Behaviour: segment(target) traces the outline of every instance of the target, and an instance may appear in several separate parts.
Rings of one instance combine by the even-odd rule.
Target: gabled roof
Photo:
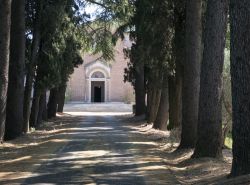
[[[101,61],[97,59],[98,60],[91,61],[93,62],[88,63],[85,65],[84,65],[86,77],[90,77],[91,76],[93,72],[98,71],[98,70],[104,73],[105,73],[106,78],[110,78],[111,69],[110,65],[105,64],[107,63],[101,62]]]
[[[93,65],[97,63],[101,63],[101,64],[106,66],[106,67],[110,68],[111,66],[105,62],[101,61],[99,57],[98,59],[96,59],[84,65],[85,69],[86,68]]]

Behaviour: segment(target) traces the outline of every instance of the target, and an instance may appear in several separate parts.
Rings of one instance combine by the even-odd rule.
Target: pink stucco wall
[[[129,61],[124,58],[123,48],[128,47],[130,43],[126,40],[123,41],[118,41],[118,42],[115,48],[115,56],[114,60],[111,65],[110,72],[110,76],[109,99],[110,102],[123,102],[132,101],[134,100],[134,96],[133,87],[129,84],[131,83],[125,83],[123,82],[124,76],[124,70],[127,66],[127,62]],[[68,84],[68,89],[67,93],[69,97],[69,100],[74,101],[86,101],[86,96],[88,96],[88,90],[89,88],[86,80],[86,76],[85,65],[97,60],[100,56],[98,55],[92,55],[86,54],[84,57],[84,64],[75,69],[74,73],[72,74]]]

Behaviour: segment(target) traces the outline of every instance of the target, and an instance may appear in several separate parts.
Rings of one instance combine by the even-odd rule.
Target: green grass
[[[229,133],[225,140],[225,146],[226,146],[231,149],[232,149],[232,135],[230,134]]]

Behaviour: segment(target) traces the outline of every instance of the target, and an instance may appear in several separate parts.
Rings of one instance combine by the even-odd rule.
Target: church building
[[[133,88],[130,83],[124,83],[124,70],[127,66],[128,60],[127,58],[126,60],[122,49],[132,47],[127,35],[123,41],[119,40],[115,48],[115,54],[114,61],[108,63],[100,59],[100,55],[93,55],[87,54],[83,57],[84,63],[77,68],[76,68],[70,79],[68,83],[67,96],[70,101],[75,101],[89,103],[112,102],[126,102],[128,103],[134,101],[134,92]]]

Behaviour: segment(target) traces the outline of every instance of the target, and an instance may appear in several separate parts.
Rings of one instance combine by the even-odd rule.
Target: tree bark
[[[201,77],[200,92],[199,109],[198,126],[197,137],[197,141],[193,157],[209,157],[218,158],[222,157],[222,112],[222,84],[223,74],[224,54],[226,34],[228,10],[228,4],[227,0],[208,0],[207,5],[205,26],[204,39],[204,44],[203,59],[201,69]]]
[[[146,119],[148,122],[151,107],[152,103],[150,102],[152,102],[153,90],[152,88],[147,87],[146,102],[147,102],[146,109]]]
[[[179,148],[194,148],[196,141],[197,130],[198,114],[199,90],[200,86],[200,74],[201,52],[201,37],[202,33],[201,18],[201,12],[202,8],[201,0],[186,0],[186,18],[185,51],[185,58],[183,78],[182,99],[182,127],[181,140]]]
[[[7,97],[8,79],[9,59],[10,34],[11,14],[11,0],[0,0],[0,142],[2,143],[3,141],[5,129],[6,117],[6,111]]]
[[[10,48],[10,52],[9,75],[9,79],[8,88],[6,114],[6,123],[5,138],[6,140],[13,139],[21,135],[23,131],[23,108],[24,86],[24,77],[25,55],[25,0],[12,0],[11,17],[11,29]]]
[[[43,100],[42,98],[43,105],[42,120],[44,121],[48,121],[47,105],[47,91],[45,90],[43,94]]]
[[[250,91],[250,46],[250,26],[249,22],[250,18],[250,0],[230,0],[231,43],[231,65],[232,87],[233,130],[233,161],[231,173],[231,176],[237,176],[246,174],[250,174],[250,107],[250,97],[249,99]]]
[[[65,95],[67,87],[66,83],[65,85],[61,85],[58,89],[58,107],[57,112],[63,113],[64,106],[65,102]]]
[[[50,90],[50,92],[49,101],[47,106],[48,110],[47,112],[48,116],[48,120],[49,119],[56,117],[57,110],[58,94],[58,89],[57,87]]]
[[[153,128],[161,130],[167,130],[167,124],[169,117],[169,94],[168,81],[168,77],[166,74],[163,83],[163,85],[161,93],[159,107],[157,113],[156,118],[153,125]]]
[[[30,69],[28,69],[26,76],[25,89],[24,94],[24,98],[23,119],[24,119],[23,124],[23,132],[25,133],[29,132],[29,129],[30,125],[29,120],[31,112],[31,108],[32,100],[31,100],[33,84],[34,76],[33,71]],[[27,67],[30,68],[30,67],[31,66]]]
[[[46,90],[43,90],[40,97],[39,104],[39,109],[38,113],[37,120],[36,128],[40,126],[41,125],[43,120],[44,120],[44,112],[47,112],[46,107]]]
[[[41,4],[39,4],[37,8],[38,10],[34,25],[35,25],[33,32],[34,37],[33,38],[32,45],[32,49],[31,53],[30,62],[27,66],[27,71],[25,88],[24,97],[24,115],[23,132],[26,133],[29,131],[29,122],[31,111],[31,100],[33,84],[36,69],[35,69],[37,61],[38,53],[41,39],[40,30],[41,9]]]
[[[37,85],[35,83],[34,93],[32,102],[31,113],[29,123],[30,123],[30,127],[36,128],[37,127],[37,123],[39,110],[39,104],[41,95],[41,91],[38,87],[37,89]]]
[[[136,101],[135,110],[135,116],[138,116],[145,115],[145,109],[146,111],[145,104],[145,88],[144,83],[145,85],[144,78],[144,64],[142,64],[138,63],[140,64],[135,64],[135,97]]]
[[[182,69],[182,65],[180,65],[176,68],[176,72],[175,76],[173,76],[169,77],[169,121],[168,130],[171,130],[175,128],[179,128],[181,125],[182,116],[181,112],[182,108],[182,77],[183,73]]]
[[[155,122],[158,110],[161,96],[161,89],[156,88],[152,88],[152,90],[149,101],[148,110],[147,122],[149,123],[153,123]]]

